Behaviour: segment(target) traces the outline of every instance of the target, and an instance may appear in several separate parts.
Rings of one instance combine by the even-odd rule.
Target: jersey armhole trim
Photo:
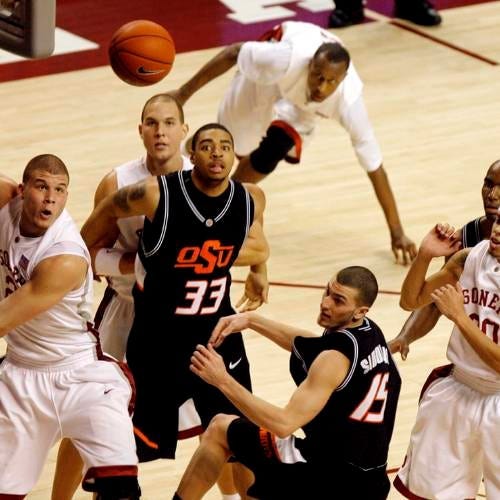
[[[168,186],[166,180],[164,176],[160,176],[158,179],[164,195],[163,198],[163,220],[160,235],[156,244],[149,252],[146,250],[143,237],[141,239],[141,243],[145,258],[147,258],[155,254],[159,250],[162,245],[165,238],[166,233],[169,214],[169,195]]]

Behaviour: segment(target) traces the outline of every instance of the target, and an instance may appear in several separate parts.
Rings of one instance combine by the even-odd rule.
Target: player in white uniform
[[[31,159],[24,172],[20,195],[0,208],[0,297],[0,335],[7,341],[7,354],[0,368],[0,498],[23,498],[36,483],[50,449],[60,437],[71,437],[85,464],[84,489],[97,492],[97,499],[135,499],[141,497],[137,479],[137,460],[132,424],[128,411],[133,403],[133,389],[126,374],[116,362],[104,356],[91,326],[92,276],[89,254],[75,224],[64,208],[67,199],[68,173],[64,163],[54,155],[44,154]]]
[[[108,277],[109,287],[96,315],[96,326],[100,333],[103,350],[120,360],[124,358],[128,336],[134,315],[132,291],[135,282],[134,263],[140,235],[144,221],[144,217],[130,217],[118,221],[115,234],[110,234],[108,240],[89,250],[94,258],[94,270],[96,275]],[[183,169],[191,169],[192,165],[188,158],[181,155],[181,143],[188,131],[188,127],[185,123],[182,107],[168,94],[157,94],[146,101],[141,116],[139,131],[146,150],[146,156],[124,164],[114,169],[102,179],[95,193],[94,206],[107,196],[121,188],[141,181],[151,176],[162,175]]]
[[[461,243],[453,229],[446,225],[438,225],[424,239],[403,285],[401,299],[401,307],[410,310],[423,306],[433,300],[441,312],[455,323],[446,354],[452,365],[434,370],[424,389],[405,462],[394,482],[397,489],[408,498],[422,498],[436,500],[452,500],[475,497],[483,476],[487,498],[500,499],[500,450],[499,444],[500,420],[500,319],[500,210],[492,229],[490,240],[483,241],[471,249],[464,249],[454,254],[440,271],[425,280],[425,275],[432,258],[451,255]]]
[[[93,259],[95,276],[106,276],[108,285],[95,317],[95,326],[99,331],[103,351],[120,360],[124,359],[128,337],[134,317],[134,306],[132,291],[135,282],[134,263],[139,241],[139,237],[145,217],[135,216],[118,220],[115,232],[110,232],[106,241],[89,249]],[[193,168],[190,160],[181,154],[181,142],[186,136],[188,127],[185,121],[182,106],[168,94],[157,94],[147,100],[142,110],[139,130],[146,152],[146,156],[126,163],[115,168],[102,179],[96,190],[94,201],[95,206],[108,195],[128,185],[134,184],[150,177]],[[68,500],[72,498],[80,482],[81,468],[81,461],[76,450],[67,439],[61,443],[54,480],[52,494],[53,500]],[[179,440],[202,434],[203,430],[200,419],[191,400],[187,400],[179,410]],[[231,480],[222,478],[219,484],[221,491],[230,493],[234,491]]]
[[[287,21],[266,35],[262,41],[232,44],[218,54],[204,66],[187,82],[172,93],[183,103],[204,85],[237,64],[238,70],[226,92],[219,108],[218,120],[231,131],[235,139],[235,151],[241,159],[233,178],[243,182],[258,182],[272,172],[280,160],[299,163],[303,145],[313,134],[318,117],[333,119],[339,122],[349,134],[358,159],[371,181],[390,230],[392,249],[397,259],[400,253],[404,263],[409,262],[416,254],[415,244],[405,235],[387,176],[382,164],[382,156],[367,114],[362,94],[363,85],[341,41],[329,32],[309,23]]]
[[[128,335],[134,318],[134,304],[132,296],[132,289],[135,283],[134,262],[144,218],[139,216],[119,220],[115,232],[109,234],[109,238],[98,246],[89,249],[93,258],[94,272],[96,276],[106,276],[108,285],[95,317],[95,326],[98,330],[103,351],[121,361],[125,356]],[[106,175],[99,184],[96,190],[94,202],[95,206],[105,197],[123,187],[143,180],[153,175],[161,175],[182,169],[186,170],[191,169],[192,165],[188,158],[181,155],[181,143],[188,131],[182,107],[168,94],[157,94],[148,99],[143,107],[139,132],[146,150],[146,156],[118,166]],[[61,445],[55,475],[52,494],[54,500],[71,499],[80,482],[81,468],[81,460],[76,450],[67,439]],[[182,438],[201,434],[202,430],[200,420],[192,404],[188,401],[180,411],[179,431]]]

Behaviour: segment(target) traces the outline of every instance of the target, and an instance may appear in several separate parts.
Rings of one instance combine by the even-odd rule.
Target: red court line
[[[284,282],[270,281],[268,285],[294,288],[317,289],[323,290],[325,287],[325,285],[316,285],[308,284],[294,283]],[[400,292],[395,291],[383,290],[379,290],[379,294],[396,295],[400,295]],[[240,280],[234,279],[236,280],[231,280],[235,283],[245,283],[245,280]]]
[[[499,63],[494,60],[481,55],[453,44],[422,31],[418,29],[396,20],[390,20],[389,23],[397,27],[410,32],[439,44],[463,54],[481,61],[493,66],[499,65]]]

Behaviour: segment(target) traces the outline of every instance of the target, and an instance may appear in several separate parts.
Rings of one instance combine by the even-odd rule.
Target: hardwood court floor
[[[500,135],[500,67],[385,22],[375,22],[342,30],[341,34],[365,83],[365,97],[407,233],[418,242],[436,221],[449,221],[458,226],[483,213],[480,193],[483,177],[489,164],[500,157],[498,142]],[[261,184],[267,195],[266,228],[272,252],[269,264],[269,280],[290,285],[323,285],[337,269],[350,264],[364,265],[376,272],[382,291],[399,291],[406,269],[393,263],[386,226],[365,173],[358,167],[347,136],[336,124],[321,123],[311,146],[305,150],[301,166],[280,165],[277,172]],[[81,225],[92,207],[93,192],[100,178],[113,167],[143,154],[136,127],[143,102],[151,95],[177,86],[217,50],[209,49],[180,54],[166,82],[149,88],[131,88],[118,81],[107,66],[0,84],[2,108],[2,172],[19,180],[24,165],[32,156],[45,152],[56,153],[68,163],[71,176],[69,210]],[[419,389],[431,368],[445,362],[445,347],[452,325],[443,319],[432,334],[412,347],[408,361],[397,360],[404,382],[388,464],[390,468],[401,465],[414,419]],[[495,61],[500,61],[500,1],[444,11],[445,23],[437,30],[421,30],[452,44]],[[287,354],[251,332],[246,335],[256,393],[277,404],[284,404],[293,388],[287,367]],[[274,318],[319,331],[315,324],[321,290],[292,286],[271,286],[270,301],[260,312]],[[156,500],[170,498],[197,441],[191,440],[180,444],[178,461],[158,461],[141,467],[141,481],[145,499]],[[215,118],[216,103],[230,77],[229,73],[207,87],[186,104],[186,115],[192,130]],[[398,295],[381,293],[369,316],[379,323],[389,340],[397,334],[407,315],[398,306]],[[56,452],[54,448],[36,489],[27,497],[32,500],[48,499]],[[234,285],[234,296],[241,294],[241,285]],[[103,287],[96,285],[97,302]],[[81,491],[74,498],[90,498]],[[242,278],[244,273],[237,269],[235,278]],[[206,498],[219,498],[214,490]],[[393,491],[390,499],[402,498]]]

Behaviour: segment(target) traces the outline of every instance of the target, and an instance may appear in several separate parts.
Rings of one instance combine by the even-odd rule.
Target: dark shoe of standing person
[[[431,3],[426,0],[419,0],[415,1],[405,0],[396,0],[394,12],[395,17],[406,20],[421,26],[438,26],[442,21],[441,16]]]
[[[329,17],[329,28],[341,28],[349,26],[363,22],[364,16],[363,8],[350,10],[345,8],[335,8],[331,13]]]

